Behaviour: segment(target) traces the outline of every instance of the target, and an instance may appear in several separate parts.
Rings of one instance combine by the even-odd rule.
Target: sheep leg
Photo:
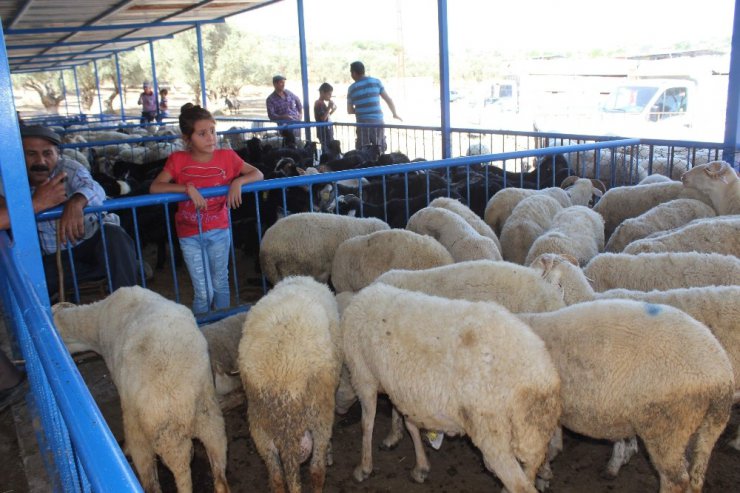
[[[328,436],[324,433],[314,433],[314,446],[310,466],[310,473],[312,489],[316,493],[321,493],[324,487],[327,463],[326,459],[330,453],[331,448]]]
[[[190,463],[193,451],[192,439],[185,437],[168,436],[163,438],[157,445],[157,451],[161,458],[163,463],[169,468],[174,477],[178,493],[192,493],[192,481]]]
[[[156,459],[156,455],[149,441],[144,435],[137,423],[131,423],[131,420],[127,420],[124,413],[124,434],[126,438],[126,447],[130,454],[144,491],[148,493],[161,493],[161,489],[158,478]]]
[[[491,431],[479,434],[470,434],[471,439],[482,453],[486,468],[498,477],[504,485],[502,492],[519,493],[537,493],[534,482],[529,480],[522,469],[511,448],[509,437],[502,437]]]
[[[608,478],[616,478],[622,465],[626,465],[634,454],[639,450],[637,439],[634,436],[626,440],[621,440],[614,443],[612,454],[605,471],[604,476]]]
[[[230,489],[225,476],[225,472],[227,461],[227,438],[226,438],[224,421],[217,402],[215,399],[210,399],[207,411],[198,415],[195,435],[204,445],[210,464],[214,482],[214,489],[216,493],[229,493]]]
[[[736,437],[728,443],[729,446],[737,450],[740,450],[740,426],[738,426],[738,431],[737,429]]]
[[[282,463],[285,474],[285,480],[287,484],[287,489],[289,493],[301,493],[300,463],[297,457],[290,454],[284,454]]]
[[[690,436],[686,436],[684,440],[674,436],[668,437],[645,437],[643,434],[643,441],[652,462],[660,477],[660,486],[659,493],[681,493],[687,491],[689,483],[689,477],[684,457],[684,452]],[[680,425],[675,426],[677,430]]]
[[[370,392],[363,390],[358,393],[362,409],[362,417],[361,421],[363,434],[362,439],[361,463],[354,470],[353,475],[356,481],[361,482],[369,477],[372,471],[372,436],[377,404],[377,392],[373,387]]]
[[[267,467],[270,484],[270,489],[272,493],[286,493],[286,488],[282,466],[278,450],[272,438],[259,426],[252,425],[253,420],[250,419],[250,431],[257,451]]]
[[[730,416],[730,407],[720,400],[719,402],[712,402],[705,416],[696,433],[690,456],[689,472],[691,492],[695,493],[701,493],[709,460],[713,447],[724,429]]]
[[[392,415],[391,428],[388,434],[381,443],[380,449],[389,450],[395,448],[403,437],[403,418],[394,406],[392,409]]]
[[[406,422],[406,426],[413,441],[416,459],[416,463],[411,472],[411,476],[416,482],[420,483],[424,482],[430,470],[430,466],[420,435],[420,433],[417,426],[407,419]]]

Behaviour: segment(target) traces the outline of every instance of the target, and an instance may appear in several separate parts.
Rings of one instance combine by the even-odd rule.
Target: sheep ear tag
[[[425,431],[425,435],[430,444],[435,450],[439,450],[442,444],[444,436],[444,432],[432,431]]]

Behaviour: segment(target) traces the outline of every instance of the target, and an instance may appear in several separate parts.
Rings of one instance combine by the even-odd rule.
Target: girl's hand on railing
[[[197,189],[191,182],[186,185],[186,192],[195,205],[196,209],[201,209],[206,208],[206,201]]]

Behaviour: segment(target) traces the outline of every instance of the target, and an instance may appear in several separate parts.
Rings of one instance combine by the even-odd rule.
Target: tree
[[[65,100],[65,95],[62,91],[59,82],[59,72],[38,72],[40,73],[25,74],[14,76],[14,80],[24,88],[33,90],[37,92],[40,98],[42,104],[47,112],[58,114],[61,102]]]

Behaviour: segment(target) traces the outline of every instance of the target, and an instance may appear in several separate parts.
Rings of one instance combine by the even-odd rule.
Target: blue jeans
[[[179,239],[181,250],[193,284],[194,298],[192,307],[193,313],[203,313],[209,311],[209,298],[215,310],[229,307],[230,301],[228,268],[230,247],[230,235],[228,229],[215,229],[203,233],[202,238],[198,235]],[[205,266],[203,261],[205,255]]]

